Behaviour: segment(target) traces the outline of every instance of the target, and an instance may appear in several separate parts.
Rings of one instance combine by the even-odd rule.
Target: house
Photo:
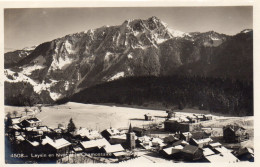
[[[218,142],[214,142],[216,143],[211,143],[209,144],[209,148],[213,149],[218,148],[222,146],[223,145]]]
[[[21,123],[21,125],[24,127],[34,127],[41,126],[42,122],[42,121],[35,117],[27,119],[24,119]]]
[[[250,138],[249,137],[248,133],[246,133],[246,130],[242,127],[235,125],[228,125],[223,127],[223,138],[225,142],[230,143],[235,143],[244,141]]]
[[[143,147],[141,148],[150,149],[152,145],[151,139],[152,141],[152,138],[148,136],[141,136],[143,137],[138,137],[137,142],[136,140],[137,145]]]
[[[76,130],[77,131],[71,132],[71,133],[73,137],[78,139],[82,141],[86,141],[99,139],[103,138],[99,132],[95,130],[90,130],[86,128],[80,128]]]
[[[239,162],[239,159],[232,154],[231,151],[232,150],[229,150],[222,146],[222,147],[215,148],[213,151],[215,151],[216,154],[206,156],[206,158],[205,156],[206,162],[213,162],[213,163],[217,162],[228,163],[232,163]]]
[[[189,123],[181,123],[175,120],[168,120],[164,122],[164,129],[165,131],[176,132],[186,132],[190,131],[190,127]]]
[[[191,145],[188,145],[184,146],[184,147],[181,152],[181,156],[184,160],[189,161],[195,161],[201,159],[203,156],[203,150],[200,148],[196,146]]]
[[[160,150],[160,154],[165,158],[170,159],[178,159],[180,157],[180,153],[183,148],[183,146],[179,145],[178,146],[172,147],[167,148]]]
[[[189,142],[190,138],[191,140],[192,134],[189,132],[182,132],[184,133],[180,133],[180,140],[184,140],[188,142]]]
[[[103,130],[101,133],[101,134],[105,139],[110,140],[110,137],[113,136],[124,134],[124,133],[121,132],[117,129],[111,127],[111,128]]]
[[[213,140],[209,137],[208,138],[200,139],[197,140],[193,138],[191,138],[189,143],[192,145],[197,146],[201,148],[202,148],[209,145]]]
[[[184,146],[190,144],[188,143],[184,140],[179,140],[175,142],[171,145],[174,146],[172,147],[180,145]]]
[[[146,121],[151,121],[153,117],[152,116],[152,115],[148,113],[149,114],[145,114],[144,116]]]
[[[107,145],[101,148],[101,152],[104,153],[113,155],[112,154],[112,153],[121,152],[125,151],[121,144],[116,144],[114,145]]]
[[[63,138],[57,139],[52,139],[47,136],[46,137],[46,138],[42,140],[42,144],[44,152],[47,154],[53,154],[55,155],[55,159],[59,159],[69,154],[71,145],[71,143]]]
[[[164,143],[171,144],[179,139],[177,138],[173,135],[170,135],[168,136],[163,139]]]
[[[121,134],[119,135],[115,135],[110,137],[109,142],[111,144],[122,144],[126,143],[127,138],[126,134]]]
[[[93,140],[80,142],[80,146],[82,147],[83,151],[88,152],[100,152],[100,148],[102,148],[102,147],[110,145],[110,144],[106,139],[102,138],[102,139]]]
[[[136,136],[140,137],[146,135],[147,135],[147,130],[143,128],[135,127],[133,127],[133,131],[136,135]]]

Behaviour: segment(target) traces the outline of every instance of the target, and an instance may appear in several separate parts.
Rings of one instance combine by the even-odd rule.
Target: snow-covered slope
[[[76,33],[41,44],[35,48],[26,48],[22,51],[28,53],[17,61],[14,61],[19,54],[5,54],[5,60],[11,60],[5,70],[5,77],[6,89],[11,90],[13,85],[17,85],[17,83],[25,83],[30,84],[33,88],[34,93],[38,94],[41,102],[45,104],[45,100],[50,98],[54,101],[58,99],[68,97],[84,88],[123,77],[133,76],[156,75],[172,75],[179,67],[189,63],[200,61],[204,58],[201,51],[202,47],[210,48],[219,46],[229,38],[228,36],[214,32],[200,33],[186,33],[171,29],[168,25],[154,16],[146,20],[138,19],[126,20],[121,25],[113,26],[105,26]],[[9,103],[16,94],[23,94],[23,90],[14,90],[11,95],[6,95],[6,99],[9,98]]]

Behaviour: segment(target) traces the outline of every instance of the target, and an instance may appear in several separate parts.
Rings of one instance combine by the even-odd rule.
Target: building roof
[[[203,148],[203,152],[204,156],[207,156],[215,154],[210,148]]]
[[[129,154],[126,152],[121,151],[119,152],[115,152],[112,154],[116,157],[123,156],[125,156]]]
[[[86,128],[81,128],[77,130],[74,132],[74,135],[78,135],[82,137],[86,137],[91,140],[95,139],[99,139],[102,138],[102,137],[98,131],[94,130],[90,130]]]
[[[111,128],[105,130],[103,130],[108,132],[110,136],[121,134],[121,132],[117,129],[111,127]]]
[[[245,147],[238,150],[238,155],[239,155],[248,154],[246,153],[254,154],[254,151],[250,148]]]
[[[117,152],[124,151],[124,149],[121,144],[116,144],[114,145],[107,145],[104,147],[102,148],[104,149],[106,153],[112,153]]]
[[[192,134],[189,132],[183,132],[182,135],[186,136],[184,137],[190,136],[188,137],[192,137]]]
[[[185,146],[182,151],[186,153],[193,154],[199,149],[197,146],[189,145],[185,145]]]
[[[12,118],[14,119],[10,119],[12,120],[12,124],[19,124],[20,122],[20,118]]]
[[[81,144],[85,149],[88,148],[97,147],[101,147],[106,146],[111,144],[105,139],[104,138],[95,140],[85,141],[81,142]]]
[[[39,142],[35,141],[32,141],[26,140],[28,143],[35,147],[39,146]]]
[[[200,139],[209,138],[207,137],[211,136],[203,131],[198,131],[196,132],[192,132],[192,138],[196,139],[196,140]]]
[[[233,154],[229,153],[224,153],[226,154],[216,154],[204,157],[210,162],[215,163],[215,162],[220,163],[218,162],[225,163],[234,163],[239,161]]]
[[[182,145],[187,145],[189,144],[185,141],[183,140],[179,140],[175,142],[171,145],[173,146]]]
[[[199,140],[193,139],[195,143],[196,141],[196,144],[200,144],[212,142],[213,140],[210,138],[206,138],[202,139],[197,139]]]
[[[58,139],[54,140],[56,139],[52,139],[47,136],[45,137],[47,138],[43,139],[42,144],[44,145],[48,144],[52,146],[53,148],[58,149],[71,145],[72,144],[63,138]]]
[[[210,143],[209,145],[214,148],[217,147],[223,146],[218,142],[214,143]]]
[[[35,117],[27,119],[24,120],[30,123],[42,122],[37,118]]]

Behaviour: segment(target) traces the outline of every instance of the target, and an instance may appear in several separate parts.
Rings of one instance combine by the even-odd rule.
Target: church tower
[[[135,140],[135,133],[134,133],[130,122],[129,130],[127,134],[126,133],[127,137],[127,143],[126,143],[128,148],[130,149],[128,150],[132,150],[135,149],[136,145]]]

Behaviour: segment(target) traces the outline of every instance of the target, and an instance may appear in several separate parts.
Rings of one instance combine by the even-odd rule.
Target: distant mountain
[[[38,103],[51,103],[61,98],[68,97],[88,87],[114,80],[122,77],[135,76],[166,76],[175,74],[180,75],[194,75],[216,77],[225,77],[246,80],[252,80],[252,48],[253,34],[252,30],[245,30],[234,36],[230,36],[212,31],[203,33],[186,33],[171,29],[166,24],[156,17],[152,17],[145,20],[138,19],[128,20],[117,26],[105,26],[95,29],[69,35],[39,45],[33,50],[24,50],[6,53],[5,56],[5,99],[7,104],[23,105],[24,101],[29,101],[26,103],[32,103],[32,99],[38,99]],[[17,95],[21,97],[29,96],[27,100],[16,100]],[[25,91],[21,85],[27,85],[32,91]]]

